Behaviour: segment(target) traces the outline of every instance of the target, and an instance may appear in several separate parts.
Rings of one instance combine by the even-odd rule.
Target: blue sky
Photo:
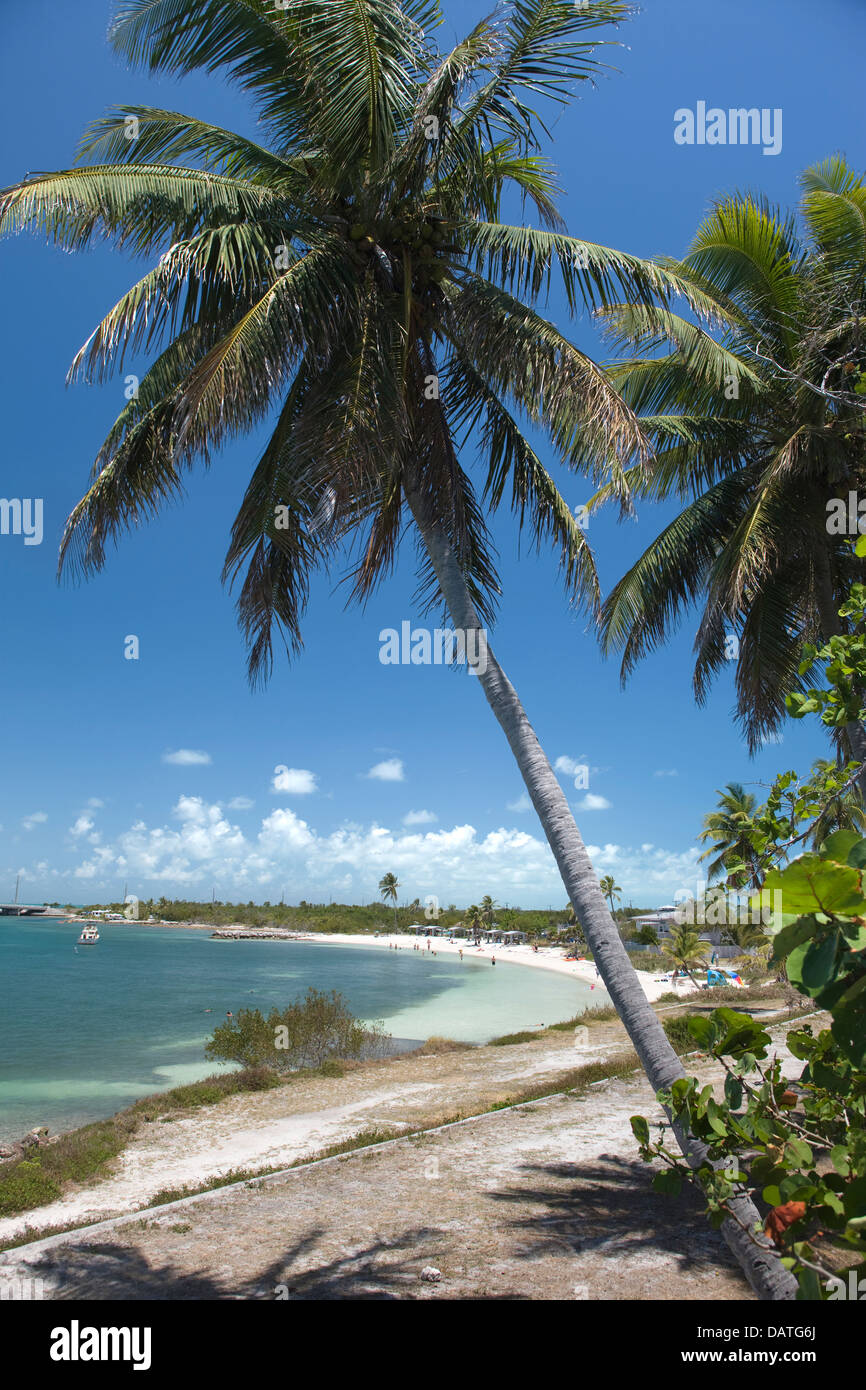
[[[0,852],[0,899],[10,898],[20,871],[22,900],[96,901],[122,892],[245,899],[370,901],[382,872],[396,871],[406,900],[430,894],[463,905],[489,891],[502,904],[561,905],[565,894],[500,730],[472,678],[435,667],[390,667],[379,664],[379,632],[413,617],[413,547],[365,611],[346,610],[336,581],[317,580],[306,620],[306,651],[293,667],[280,660],[266,692],[250,693],[231,597],[218,582],[228,532],[262,436],[240,440],[191,479],[186,502],[127,539],[99,577],[76,589],[55,584],[56,549],[65,517],[84,489],[92,459],[124,401],[121,377],[104,387],[64,387],[65,371],[76,350],[141,269],[106,246],[73,258],[26,235],[0,245],[5,307],[2,362],[3,496],[44,499],[44,542],[26,547],[21,536],[0,536],[3,727]],[[559,115],[553,133],[570,231],[639,254],[682,253],[713,195],[749,186],[792,205],[799,170],[839,149],[862,169],[862,55],[865,24],[861,0],[738,0],[656,0],[620,31],[615,72]],[[825,750],[819,729],[792,724],[782,742],[751,760],[731,716],[733,678],[720,679],[706,707],[695,708],[690,689],[693,620],[621,690],[615,661],[603,662],[585,617],[567,609],[551,557],[519,553],[515,525],[504,513],[494,524],[505,594],[492,645],[521,695],[549,756],[590,765],[590,799],[562,774],[598,872],[615,872],[626,902],[654,905],[695,884],[695,837],[717,787],[730,780],[765,784],[783,767],[803,769]],[[108,0],[31,0],[6,12],[0,67],[0,185],[31,171],[66,167],[85,124],[116,102],[171,106],[253,134],[253,118],[240,96],[216,79],[157,80],[126,70],[105,45]],[[759,146],[679,146],[673,141],[674,111],[704,99],[709,106],[783,109],[782,153],[766,157]],[[659,530],[669,512],[649,507],[627,525],[606,514],[592,519],[589,533],[607,589]],[[490,5],[446,2],[442,46],[490,9]],[[565,496],[576,507],[590,494],[582,479],[554,469]],[[593,346],[593,329],[584,319],[568,326],[580,346]],[[567,308],[554,294],[547,312],[564,328]],[[124,639],[139,638],[140,659],[124,660]]]

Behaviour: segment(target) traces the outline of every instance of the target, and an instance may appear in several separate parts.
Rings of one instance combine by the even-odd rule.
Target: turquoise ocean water
[[[110,1114],[141,1096],[213,1073],[218,1067],[204,1059],[203,1045],[216,1023],[243,1007],[281,1007],[312,987],[343,992],[357,1017],[382,1020],[394,1038],[421,1040],[435,1033],[472,1042],[571,1017],[587,1005],[608,1002],[598,990],[551,972],[497,962],[424,955],[407,945],[396,951],[380,946],[311,942],[213,941],[207,932],[123,924],[102,925],[99,945],[76,949],[78,927],[56,921],[0,918],[0,1139],[18,1136],[40,1123],[57,1132]]]

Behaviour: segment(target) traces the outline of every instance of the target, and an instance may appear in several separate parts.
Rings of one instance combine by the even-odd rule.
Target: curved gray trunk
[[[565,796],[514,689],[483,637],[480,649],[486,659],[475,671],[493,712],[506,735],[605,986],[628,1033],[650,1083],[657,1092],[686,1074],[643,990],[611,916],[594,869]],[[407,501],[426,546],[454,626],[465,633],[484,634],[454,551],[441,527],[427,516],[421,495],[406,491]],[[762,1299],[792,1299],[798,1290],[795,1278],[784,1268],[772,1246],[758,1247],[735,1222],[728,1218],[721,1229],[750,1284]],[[751,1230],[760,1225],[760,1215],[751,1200],[743,1196],[730,1204],[740,1222]],[[706,1148],[677,1129],[677,1138],[684,1155],[694,1167],[706,1160]]]

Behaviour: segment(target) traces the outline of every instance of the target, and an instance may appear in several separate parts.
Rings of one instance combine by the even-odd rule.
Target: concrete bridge
[[[59,909],[38,905],[0,903],[0,916],[31,917],[51,917],[67,915]]]

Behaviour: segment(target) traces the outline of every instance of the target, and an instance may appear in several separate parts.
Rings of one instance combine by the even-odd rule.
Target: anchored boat
[[[84,926],[76,944],[85,945],[96,944],[100,939],[99,931],[96,923],[89,923]]]

